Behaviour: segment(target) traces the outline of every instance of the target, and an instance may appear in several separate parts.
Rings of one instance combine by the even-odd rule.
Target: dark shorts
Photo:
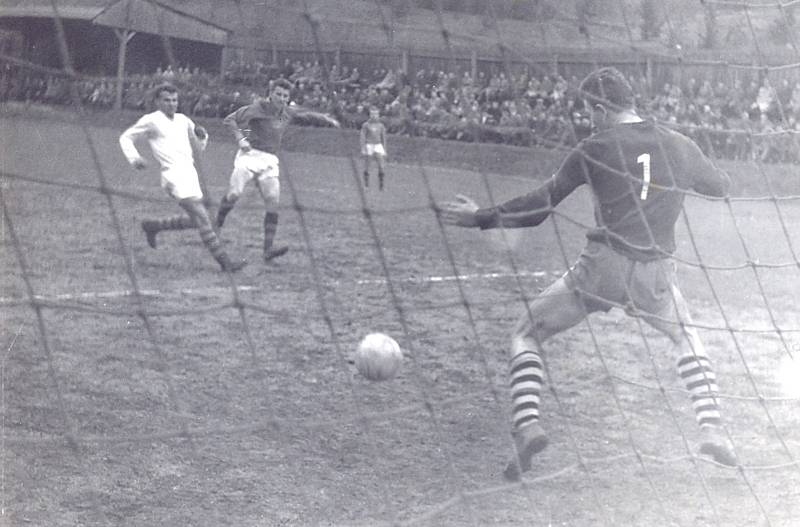
[[[599,311],[608,311],[614,307],[620,307],[630,311],[633,306],[641,312],[658,315],[673,310],[675,300],[673,296],[672,288],[678,288],[674,261],[670,259],[661,259],[645,262],[632,260],[616,252],[608,246],[599,242],[589,241],[577,261],[564,277],[567,287],[576,292],[583,301],[589,313]]]

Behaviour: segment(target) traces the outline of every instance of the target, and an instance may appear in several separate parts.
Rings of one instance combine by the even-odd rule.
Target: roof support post
[[[125,75],[125,70],[127,51],[127,43],[136,35],[135,31],[124,29],[113,29],[119,41],[117,70],[116,89],[114,108],[119,111],[122,107],[123,86]]]

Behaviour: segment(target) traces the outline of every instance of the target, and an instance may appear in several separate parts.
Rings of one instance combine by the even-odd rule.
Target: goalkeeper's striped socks
[[[512,416],[513,428],[517,430],[534,422],[538,422],[539,414],[540,393],[542,388],[543,370],[542,362],[538,352],[526,350],[513,357],[510,364],[510,382],[512,402]]]
[[[680,358],[677,365],[678,372],[683,382],[690,394],[697,421],[700,426],[721,426],[721,419],[717,395],[719,390],[709,358],[703,355],[687,355]]]
[[[677,365],[678,372],[690,394],[697,421],[700,426],[703,437],[700,448],[700,453],[708,456],[718,463],[728,466],[737,466],[738,460],[733,445],[722,427],[721,418],[717,394],[719,390],[709,358],[703,355],[687,355],[680,358]]]
[[[518,429],[539,419],[539,408],[543,377],[543,366],[538,352],[528,350],[518,354],[511,360],[510,371],[511,392],[513,409],[512,414],[514,428]],[[717,395],[719,390],[716,381],[716,376],[707,357],[691,355],[681,358],[678,363],[678,372],[690,394],[699,426],[720,426],[721,419]]]
[[[547,437],[539,423],[539,407],[540,397],[543,381],[543,367],[539,352],[530,350],[526,350],[513,357],[510,364],[510,379],[512,402],[513,435],[516,453],[508,463],[503,473],[504,478],[510,481],[518,481],[523,473],[531,469],[531,460],[534,455],[546,448],[548,441]]]

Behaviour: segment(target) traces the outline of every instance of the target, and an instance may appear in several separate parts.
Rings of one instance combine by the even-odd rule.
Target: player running
[[[587,232],[587,244],[574,266],[533,300],[516,325],[511,341],[510,378],[514,437],[517,454],[503,473],[508,480],[518,480],[522,472],[530,470],[532,456],[546,447],[547,438],[539,423],[539,404],[543,380],[542,345],[550,337],[576,325],[590,313],[623,306],[630,315],[639,317],[671,339],[677,359],[677,371],[691,395],[692,404],[703,436],[700,452],[725,465],[736,466],[737,457],[721,423],[716,377],[690,315],[688,305],[678,287],[675,266],[670,257],[675,250],[674,228],[687,190],[721,198],[727,194],[731,179],[716,168],[691,139],[656,124],[640,118],[635,110],[633,92],[626,78],[615,68],[602,68],[588,75],[579,87],[597,133],[578,143],[549,180],[531,192],[494,207],[482,208],[464,195],[440,207],[442,220],[447,224],[485,229],[526,227],[540,224],[562,200],[583,183],[590,186],[595,204],[596,227]]]
[[[384,173],[385,159],[387,155],[386,140],[386,130],[384,125],[380,120],[380,113],[378,107],[372,106],[369,110],[369,119],[362,125],[360,133],[360,142],[361,150],[364,160],[364,166],[363,179],[365,187],[369,187],[369,182],[370,176],[369,172],[370,160],[374,159],[378,169],[378,176],[379,190],[384,190]]]
[[[248,182],[254,179],[264,201],[266,210],[263,222],[264,236],[263,257],[266,262],[285,254],[289,249],[287,245],[273,246],[278,223],[278,209],[280,193],[279,168],[279,153],[284,132],[291,121],[300,118],[319,122],[339,128],[338,121],[324,114],[288,104],[292,85],[284,79],[279,79],[274,82],[268,97],[242,107],[225,117],[223,122],[234,134],[239,148],[236,154],[227,193],[221,201],[216,222],[221,229],[227,216],[234,207]]]
[[[214,230],[207,210],[203,203],[203,195],[194,161],[194,154],[205,149],[208,139],[207,132],[182,113],[178,113],[178,89],[170,84],[161,84],[154,89],[155,101],[158,110],[144,115],[136,123],[121,134],[119,143],[124,154],[133,167],[140,170],[147,168],[147,163],[135,146],[135,141],[140,138],[146,138],[161,168],[161,186],[188,214],[168,218],[143,220],[141,224],[151,248],[156,248],[157,243],[156,236],[160,231],[198,228],[201,239],[214,258],[225,271],[238,271],[247,264],[243,261],[232,261],[224,250]]]

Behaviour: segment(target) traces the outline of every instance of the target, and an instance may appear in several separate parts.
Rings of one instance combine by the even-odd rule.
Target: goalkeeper
[[[715,167],[693,142],[684,136],[639,117],[635,109],[633,90],[623,75],[615,68],[601,68],[586,76],[579,88],[596,133],[577,144],[548,182],[529,193],[495,207],[482,208],[464,195],[438,207],[445,224],[485,229],[526,227],[540,225],[558,204],[581,184],[589,184],[594,197],[596,226],[587,233],[587,243],[575,265],[533,300],[516,324],[511,341],[510,377],[513,431],[517,453],[503,473],[508,480],[516,480],[531,467],[531,457],[546,447],[548,439],[539,422],[539,405],[543,380],[542,345],[547,339],[581,322],[590,312],[607,311],[614,307],[624,307],[629,314],[640,317],[672,340],[678,373],[691,395],[692,404],[703,437],[699,452],[731,467],[738,463],[733,447],[722,426],[715,373],[690,316],[688,306],[679,289],[672,254],[675,250],[674,228],[687,190],[714,197],[726,196],[731,182],[727,175]]]

